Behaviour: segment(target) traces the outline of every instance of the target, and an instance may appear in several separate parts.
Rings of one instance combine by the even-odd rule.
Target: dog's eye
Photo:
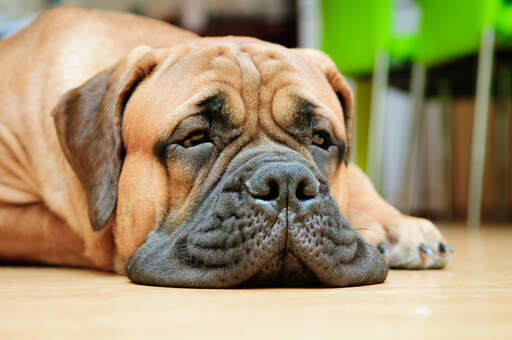
[[[209,141],[206,130],[199,130],[191,132],[188,136],[187,134],[186,138],[180,143],[185,147],[191,147],[200,144],[205,143]]]
[[[331,140],[330,142],[330,137],[327,132],[319,130],[315,130],[312,135],[311,142],[315,145],[324,149],[328,149],[330,145],[332,145]]]

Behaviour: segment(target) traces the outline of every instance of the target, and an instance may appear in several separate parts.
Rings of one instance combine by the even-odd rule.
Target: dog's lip
[[[297,259],[300,264],[306,268],[307,268],[307,266],[294,252],[289,249],[285,247],[282,248],[282,249],[275,254],[266,262],[263,265],[257,273],[259,273],[265,269],[269,264],[277,258],[279,258],[284,259],[288,254],[293,256],[296,260]]]
[[[284,248],[273,256],[251,277],[240,284],[239,287],[264,287],[268,286],[270,287],[281,286],[285,287],[290,286],[304,287],[308,286],[321,286],[322,284],[316,273],[310,268],[292,251],[290,249]],[[289,255],[300,265],[303,270],[302,274],[306,274],[306,281],[302,280],[298,282],[291,281],[289,277],[286,277],[286,269],[284,261]],[[283,261],[280,265],[279,272],[269,279],[266,277],[258,277],[267,270],[272,270],[272,268],[268,268],[276,261]]]

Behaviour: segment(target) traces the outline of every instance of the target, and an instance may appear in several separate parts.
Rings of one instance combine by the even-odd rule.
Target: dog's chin
[[[277,286],[288,287],[309,287],[322,286],[322,282],[317,277],[313,271],[308,268],[301,260],[290,251],[284,249],[284,251],[271,258],[254,276],[240,285],[242,287],[273,287]]]
[[[318,196],[292,209],[287,206],[280,207],[254,198],[242,186],[243,177],[239,172],[224,178],[207,197],[190,219],[170,232],[164,222],[148,236],[146,241],[126,263],[126,273],[132,281],[142,284],[166,286],[216,288],[230,287],[293,286],[324,286],[335,287],[376,283],[384,281],[387,275],[387,267],[379,253],[372,247],[366,244],[350,227],[341,214],[335,201],[330,195],[326,183],[322,184]]]

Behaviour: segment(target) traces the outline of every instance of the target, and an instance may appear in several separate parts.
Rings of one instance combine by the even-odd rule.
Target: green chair
[[[493,56],[496,36],[500,43],[510,43],[512,35],[512,2],[507,0],[417,0],[421,8],[422,16],[420,31],[417,38],[411,82],[414,102],[415,126],[419,125],[426,79],[426,68],[478,52],[479,56],[476,86],[475,116],[473,128],[470,173],[468,210],[468,227],[475,229],[479,228],[481,211],[482,190],[489,103],[491,87]]]
[[[355,162],[366,171],[378,190],[381,186],[384,127],[384,119],[389,66],[391,62],[407,60],[412,54],[414,39],[409,35],[399,34],[393,31],[392,26],[394,11],[393,2],[389,0],[366,0],[362,1],[342,0],[321,0],[322,24],[322,48],[334,61],[343,74],[358,79],[356,83],[355,148]],[[368,74],[373,74],[370,93],[370,84],[364,80]]]
[[[341,0],[322,0],[323,34],[322,47],[333,59],[342,73],[356,78],[373,73],[371,100],[367,91],[358,91],[366,85],[363,81],[356,84],[356,145],[355,160],[369,175],[379,190],[382,170],[382,143],[384,131],[385,95],[387,88],[388,72],[390,61],[414,60],[411,83],[411,89],[413,100],[413,110],[416,129],[421,122],[418,118],[422,109],[426,78],[426,69],[473,53],[479,52],[479,60],[476,91],[475,116],[471,157],[468,210],[468,225],[472,228],[479,228],[489,100],[495,36],[501,44],[512,44],[512,0],[417,0],[422,14],[420,32],[416,35],[400,35],[392,29],[394,10],[392,0],[367,0],[363,1]],[[369,112],[364,110],[365,101],[371,102]],[[410,144],[414,144],[412,136]]]

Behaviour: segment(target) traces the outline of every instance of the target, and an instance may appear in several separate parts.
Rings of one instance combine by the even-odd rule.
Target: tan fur
[[[81,257],[92,266],[111,270],[113,249],[111,230],[96,233],[91,228],[87,214],[86,202],[81,187],[63,155],[56,137],[54,123],[50,113],[62,95],[68,90],[79,85],[101,70],[109,67],[135,47],[146,43],[156,47],[172,45],[197,36],[159,22],[134,16],[69,8],[59,8],[44,13],[32,24],[13,37],[0,41],[0,66],[4,81],[0,85],[0,95],[3,101],[0,118],[0,204],[27,204],[42,203],[54,214],[64,221],[76,236],[84,241],[84,249],[78,247],[58,260],[50,261],[57,264],[70,264],[67,258]],[[3,234],[12,234],[21,222],[12,224],[0,218],[0,226]],[[45,212],[38,210],[27,210],[24,218],[44,221]],[[22,259],[46,262],[46,249]],[[12,239],[27,248],[38,248],[35,243],[31,244],[29,238],[20,236]],[[122,34],[125,26],[137,27],[138,36]],[[10,257],[11,247],[0,247],[0,256]],[[90,34],[95,30],[102,32],[105,40],[96,41],[88,38],[103,36]],[[28,56],[26,50],[35,51]]]
[[[168,210],[177,221],[186,218],[192,204],[217,177],[206,174],[218,174],[236,154],[236,145],[223,152],[223,159],[199,175],[204,181],[204,186],[196,186],[185,165],[177,164],[170,168],[171,176],[167,176],[163,165],[153,156],[153,146],[158,138],[168,136],[184,118],[194,113],[192,104],[218,90],[225,92],[233,123],[251,132],[236,142],[242,144],[250,139],[287,144],[310,160],[307,149],[287,136],[280,127],[288,123],[291,105],[290,96],[299,93],[322,109],[319,113],[331,122],[338,138],[350,139],[350,126],[345,127],[343,114],[351,114],[352,96],[348,86],[328,57],[318,51],[289,49],[249,38],[202,38],[160,22],[128,15],[67,8],[47,11],[31,25],[15,36],[0,42],[0,70],[4,78],[0,90],[3,105],[0,109],[0,258],[36,261],[55,264],[85,266],[121,271],[122,264],[144,241],[158,217]],[[120,177],[116,209],[107,226],[100,232],[93,232],[87,214],[87,201],[82,187],[63,154],[57,138],[51,112],[65,92],[80,85],[101,71],[111,67],[118,78],[129,67],[155,67],[139,85],[127,104],[123,118],[122,135],[126,153]],[[380,198],[362,172],[353,165],[338,167],[329,177],[332,192],[342,211],[356,229],[372,244],[402,242],[416,246],[427,235],[434,242],[444,241],[434,226],[416,226],[417,221],[401,214]],[[348,112],[343,112],[333,90],[342,93],[347,100]],[[407,225],[416,230],[409,239]],[[123,34],[127,27],[138,34]],[[37,51],[28,55],[26,50]]]

